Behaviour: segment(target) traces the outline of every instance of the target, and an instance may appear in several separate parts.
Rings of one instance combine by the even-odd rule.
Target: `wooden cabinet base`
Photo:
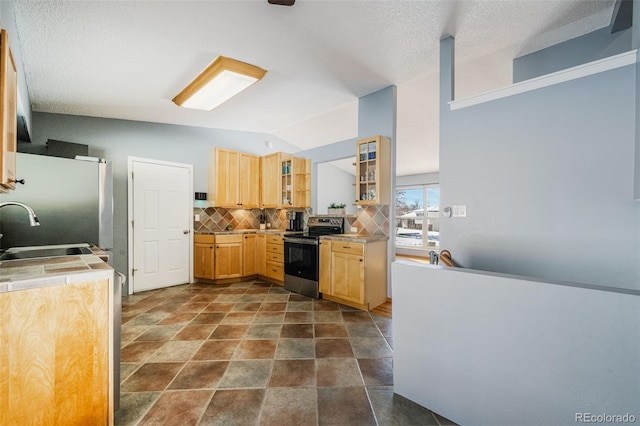
[[[284,286],[284,282],[280,280],[272,278],[272,277],[265,276],[259,275],[258,278],[267,282],[281,286]]]
[[[238,278],[218,279],[211,279],[197,278],[196,282],[207,284],[211,284],[212,286],[219,285],[230,284],[247,281],[254,280],[256,279],[272,283],[280,286],[284,286],[284,282],[267,276],[258,274],[259,275],[255,275]]]
[[[369,311],[375,308],[380,305],[366,304],[360,304],[356,303],[337,297],[329,295],[323,294],[321,299],[332,301],[338,303],[355,308],[363,310]]]
[[[360,309],[368,311],[381,305],[386,301],[387,285],[387,265],[386,260],[387,240],[380,239],[364,243],[345,240],[322,240],[320,247],[320,260],[321,270],[319,282],[323,298]]]
[[[230,278],[222,279],[211,279],[197,278],[196,281],[200,283],[211,284],[212,286],[219,285],[231,284],[240,282],[249,281],[257,278],[257,275],[251,275],[253,276],[239,277]]]

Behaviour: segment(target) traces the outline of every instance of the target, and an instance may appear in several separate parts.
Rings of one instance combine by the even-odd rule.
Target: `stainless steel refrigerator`
[[[17,201],[28,205],[34,210],[40,222],[40,226],[30,227],[27,213],[21,207],[9,206],[0,209],[0,241],[2,249],[14,247],[86,243],[96,245],[110,254],[113,248],[113,180],[111,163],[107,161],[88,157],[73,159],[23,153],[17,153],[16,166],[18,180],[24,179],[24,184],[17,184],[15,190],[7,194],[0,195],[0,201]],[[119,409],[121,297],[125,276],[116,272],[114,278],[114,301],[113,312],[114,340],[113,344],[114,358],[114,400],[115,409]]]
[[[3,235],[0,241],[0,247],[4,249],[23,246],[87,243],[96,245],[106,251],[111,251],[113,247],[113,211],[111,162],[88,157],[81,159],[72,159],[22,153],[17,153],[17,178],[26,181],[23,185],[17,184],[15,190],[0,197],[0,201],[19,201],[32,207],[40,221],[40,227],[30,227],[28,218],[23,209],[9,206],[0,210],[0,231]]]

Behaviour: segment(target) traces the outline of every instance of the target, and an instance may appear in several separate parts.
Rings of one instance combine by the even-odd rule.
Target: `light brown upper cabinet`
[[[240,173],[239,177],[240,183],[240,192],[239,194],[240,206],[244,208],[258,208],[260,203],[260,160],[259,156],[244,153],[240,153]]]
[[[17,125],[17,73],[15,63],[9,45],[8,34],[5,29],[0,32],[0,103],[2,110],[0,114],[0,136],[2,139],[0,153],[0,192],[6,192],[15,188],[16,172]]]
[[[389,205],[391,198],[391,171],[390,142],[388,138],[381,136],[376,136],[371,138],[361,139],[356,142],[356,203],[359,205],[372,205],[376,204]]]
[[[276,208],[280,207],[281,185],[280,177],[281,175],[281,166],[280,161],[281,153],[277,152],[260,158],[261,164],[261,208]]]
[[[281,166],[281,207],[285,208],[289,207],[294,208],[305,208],[310,207],[311,203],[310,187],[311,185],[310,160],[291,156],[282,155],[280,160]]]
[[[239,208],[255,208],[259,206],[260,170],[258,156],[220,148],[215,148],[210,152],[209,171],[209,192],[214,207]]]

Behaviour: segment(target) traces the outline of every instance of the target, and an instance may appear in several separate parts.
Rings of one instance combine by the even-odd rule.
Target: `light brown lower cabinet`
[[[243,235],[216,235],[215,242],[215,252],[214,257],[215,271],[214,275],[216,279],[220,279],[239,278],[243,276]]]
[[[361,304],[365,304],[364,295],[365,293],[364,288],[365,284],[364,275],[364,256],[344,253],[336,253],[332,252],[332,295],[356,303]]]
[[[41,425],[111,425],[113,421],[109,400],[110,378],[109,356],[110,350],[109,279],[0,293],[0,425],[36,424]]]
[[[278,235],[252,234],[224,234],[220,235],[194,234],[194,277],[209,280],[221,280],[248,277],[258,275],[269,279],[279,284],[284,282],[284,238]]]
[[[330,294],[331,290],[331,248],[332,240],[321,240],[319,243],[319,289],[320,293],[326,294]]]
[[[386,301],[387,264],[386,257],[387,241],[379,240],[364,243],[338,240],[321,240],[320,249],[320,267],[319,286],[324,298],[367,310],[373,309]]]
[[[249,276],[257,274],[257,248],[256,244],[257,240],[257,234],[247,234],[243,236],[243,276]]]
[[[256,234],[256,274],[264,276],[266,273],[266,235],[262,234]]]
[[[215,235],[208,235],[196,234],[194,237],[194,277],[196,278],[215,279],[214,270],[215,240]]]
[[[284,240],[282,236],[271,235],[267,235],[266,240],[266,267],[265,276],[279,282],[284,282]]]

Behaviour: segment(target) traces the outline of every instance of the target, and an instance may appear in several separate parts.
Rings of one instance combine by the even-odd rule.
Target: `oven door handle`
[[[288,237],[284,239],[285,245],[287,242],[292,243],[302,244],[309,245],[318,245],[318,241],[317,240],[313,240],[298,238],[290,238]]]

